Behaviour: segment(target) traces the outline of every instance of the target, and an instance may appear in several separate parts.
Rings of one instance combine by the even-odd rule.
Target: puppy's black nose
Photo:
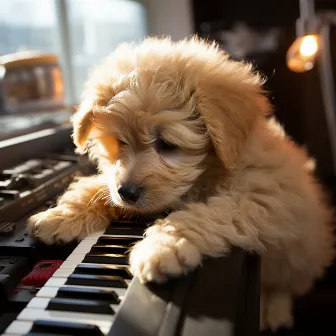
[[[128,184],[121,184],[118,189],[118,192],[123,201],[130,203],[135,203],[139,198],[141,193],[141,189],[136,185],[131,183],[126,183]]]

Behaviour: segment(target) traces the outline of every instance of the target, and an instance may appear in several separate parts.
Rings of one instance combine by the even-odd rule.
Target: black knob
[[[135,203],[139,198],[141,194],[141,190],[136,184],[130,183],[126,183],[128,184],[123,184],[119,186],[118,191],[119,194],[123,201],[124,201],[128,203]]]

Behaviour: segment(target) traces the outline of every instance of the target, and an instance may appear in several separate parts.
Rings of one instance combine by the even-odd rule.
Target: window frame
[[[74,105],[79,103],[76,99],[74,77],[74,73],[71,54],[72,48],[70,32],[69,17],[69,13],[67,4],[67,0],[54,0],[54,4],[56,15],[56,32],[58,40],[59,50],[59,59],[60,65],[62,69],[63,80],[65,89],[65,100],[68,106]]]

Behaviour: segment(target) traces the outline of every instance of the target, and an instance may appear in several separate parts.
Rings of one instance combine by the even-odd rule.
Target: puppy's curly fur
[[[175,210],[164,219],[159,220],[147,230],[145,239],[133,247],[130,258],[131,271],[145,281],[163,281],[169,276],[177,276],[200,264],[202,256],[217,256],[229,251],[233,245],[262,255],[262,280],[261,319],[262,327],[275,328],[292,325],[291,308],[292,296],[305,293],[334,257],[331,223],[332,214],[324,199],[323,191],[313,177],[307,154],[293,143],[273,121],[268,121],[264,116],[271,110],[262,88],[262,80],[258,74],[253,73],[250,65],[233,61],[215,45],[195,38],[176,43],[167,39],[148,39],[139,45],[124,44],[94,70],[87,84],[80,109],[73,117],[74,130],[73,137],[79,153],[85,153],[88,138],[92,140],[88,149],[90,157],[97,162],[101,173],[97,176],[78,179],[59,200],[57,207],[31,217],[29,224],[30,231],[46,242],[65,241],[83,237],[94,231],[108,226],[111,218],[121,211],[151,213],[173,208]],[[141,197],[132,205],[122,200],[118,193],[119,184],[131,182],[141,188]]]

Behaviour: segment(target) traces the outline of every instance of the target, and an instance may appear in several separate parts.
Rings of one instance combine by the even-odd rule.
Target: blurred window
[[[101,59],[111,53],[120,42],[127,41],[138,41],[144,38],[147,32],[146,23],[146,14],[143,6],[138,2],[130,0],[7,0],[1,2],[0,21],[0,55],[25,50],[35,50],[45,52],[53,52],[58,55],[62,66],[68,102],[73,103],[78,102],[83,84],[87,77],[89,69]]]
[[[55,27],[56,20],[53,0],[7,0],[1,2],[0,19],[0,54],[12,53],[17,51],[21,51],[30,49],[45,52],[57,52],[58,50],[56,42]]]

